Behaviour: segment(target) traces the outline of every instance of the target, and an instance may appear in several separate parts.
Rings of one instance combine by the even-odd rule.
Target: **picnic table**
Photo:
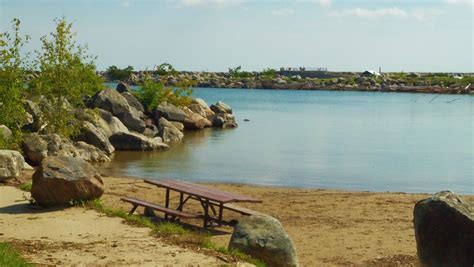
[[[224,191],[189,182],[167,179],[165,180],[144,180],[145,183],[151,184],[166,190],[165,202],[165,206],[163,206],[141,200],[126,197],[122,198],[123,201],[131,203],[133,207],[130,213],[131,215],[138,206],[144,206],[164,213],[167,220],[169,216],[173,219],[186,218],[203,218],[203,228],[211,226],[212,222],[216,222],[219,226],[230,223],[223,220],[223,213],[224,209],[230,210],[245,215],[259,214],[259,213],[249,209],[233,205],[231,203],[245,202],[254,203],[260,203],[263,202],[254,198]],[[203,215],[183,211],[184,205],[190,199],[199,201],[203,209]],[[174,191],[179,193],[179,204],[176,209],[170,208],[170,191]],[[212,210],[212,216],[210,213]]]

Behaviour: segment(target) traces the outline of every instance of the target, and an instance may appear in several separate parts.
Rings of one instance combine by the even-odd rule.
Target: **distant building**
[[[373,70],[367,70],[363,72],[359,75],[362,77],[374,77],[381,76],[381,74],[380,73]]]

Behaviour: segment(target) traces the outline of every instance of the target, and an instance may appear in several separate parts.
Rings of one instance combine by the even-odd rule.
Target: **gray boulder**
[[[165,103],[161,103],[153,112],[153,118],[157,123],[161,117],[163,117],[168,120],[171,121],[184,122],[186,115],[182,110],[171,104]]]
[[[184,135],[175,125],[164,118],[163,117],[159,119],[158,126],[158,136],[162,138],[163,142],[167,143],[180,142],[184,136]]]
[[[131,132],[129,133],[122,133],[113,134],[109,139],[112,144],[116,150],[121,151],[147,151],[162,150],[170,147],[161,141],[163,140],[159,137],[153,138],[149,138],[141,134]]]
[[[10,139],[12,135],[12,131],[6,126],[4,125],[0,125],[0,138],[6,139]]]
[[[130,106],[135,108],[137,110],[141,112],[143,112],[145,111],[143,106],[140,102],[134,95],[129,92],[122,92],[121,94],[127,101]]]
[[[107,125],[107,127],[103,127],[108,130],[106,130],[107,137],[109,137],[114,134],[121,132],[123,132],[128,133],[129,131],[127,127],[116,117],[114,116],[109,112],[105,110],[99,109],[99,114],[102,119]]]
[[[73,200],[90,200],[100,198],[104,191],[104,186],[99,172],[87,162],[81,159],[69,157],[53,156],[44,159],[34,174],[31,193],[33,198],[41,205],[47,207],[66,204]]]
[[[116,115],[116,116],[119,120],[123,122],[123,123],[129,130],[134,131],[141,133],[145,130],[146,126],[144,121],[140,118],[141,114],[142,113],[138,111],[131,107],[130,112],[125,112],[117,114]]]
[[[210,109],[216,113],[219,113],[232,114],[232,108],[228,105],[221,101],[218,101],[217,103],[210,106]]]
[[[45,157],[52,156],[63,156],[76,157],[91,162],[108,162],[110,159],[105,152],[93,146],[81,141],[72,143],[69,139],[63,138],[56,134],[52,135],[40,135],[36,133],[32,133],[28,134],[24,134],[22,146],[24,154],[29,163],[36,165],[40,164]]]
[[[123,82],[119,82],[117,85],[116,89],[119,93],[130,92],[131,90],[130,86],[127,83]]]
[[[414,225],[418,256],[421,266],[474,266],[474,207],[472,203],[466,202],[452,192],[446,191],[442,191],[429,198],[420,201],[415,205],[414,212]]]
[[[130,112],[130,107],[126,99],[118,92],[112,89],[108,88],[99,92],[90,99],[89,105],[94,108],[98,108],[109,111],[114,115],[126,112]]]
[[[172,123],[176,128],[182,132],[184,131],[184,127],[183,123],[180,122],[170,121],[171,125]]]
[[[11,178],[16,178],[20,176],[25,164],[24,158],[18,151],[10,150],[0,150],[0,181],[2,181]]]
[[[188,108],[186,107],[182,109],[185,112],[186,116],[184,121],[183,122],[184,128],[187,130],[197,130],[212,126],[212,123],[206,118],[197,113],[195,113]]]
[[[115,150],[105,133],[101,130],[97,128],[91,123],[87,121],[84,121],[80,131],[79,135],[76,136],[75,141],[83,141],[88,144],[92,145],[105,152],[110,156]]]
[[[93,108],[99,108],[111,112],[115,116],[119,118],[128,129],[139,132],[143,132],[145,128],[145,124],[141,117],[142,113],[129,105],[127,99],[115,90],[109,88],[99,92],[91,98],[89,102],[89,106]]]
[[[238,127],[238,125],[235,120],[235,116],[232,114],[230,114],[218,113],[214,115],[208,118],[211,122],[213,127],[226,128],[233,128]]]
[[[193,99],[192,103],[188,107],[189,109],[195,113],[197,113],[202,116],[206,118],[210,116],[214,115],[214,112],[210,109],[208,105],[203,99],[197,98],[195,99]]]
[[[229,245],[229,249],[237,249],[256,258],[263,260],[268,266],[280,266],[284,267],[291,266],[299,266],[295,248],[288,235],[279,221],[272,217],[265,215],[253,215],[240,218],[234,228]]]
[[[27,114],[29,114],[29,121],[27,125],[25,125],[25,126],[28,130],[36,132],[36,131],[40,130],[44,123],[43,113],[40,108],[38,104],[32,101],[28,100],[23,100],[23,106]]]

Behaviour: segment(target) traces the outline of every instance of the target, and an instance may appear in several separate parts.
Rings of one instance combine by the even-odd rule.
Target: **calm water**
[[[144,153],[117,153],[112,163],[102,169],[110,174],[145,177],[153,179],[174,178],[196,181],[226,182],[299,187],[337,188],[354,190],[420,192],[433,192],[446,189],[465,194],[474,194],[474,96],[354,92],[292,91],[225,89],[200,89],[195,90],[194,95],[211,103],[222,100],[232,106],[239,124],[237,129],[224,130],[208,129],[203,131],[187,133],[183,142],[164,152]]]

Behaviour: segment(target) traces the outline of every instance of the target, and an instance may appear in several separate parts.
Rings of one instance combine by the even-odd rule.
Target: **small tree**
[[[33,86],[37,94],[43,95],[46,100],[41,103],[45,114],[45,118],[48,124],[47,128],[50,133],[57,133],[65,136],[69,136],[77,130],[79,125],[74,116],[73,108],[83,106],[83,96],[92,95],[103,88],[103,81],[96,73],[95,61],[96,57],[91,56],[87,54],[87,47],[79,45],[72,39],[75,35],[72,31],[72,23],[67,23],[63,17],[62,19],[56,20],[56,31],[51,33],[49,37],[45,36],[41,37],[42,47],[42,52],[37,51],[38,57],[35,63],[40,72],[39,78],[33,82]]]
[[[174,75],[178,73],[177,72],[173,66],[171,64],[167,63],[163,63],[158,66],[155,67],[155,73],[160,76]]]
[[[14,140],[0,140],[0,148],[11,147],[12,143],[11,141],[18,140],[21,134],[20,129],[26,120],[26,113],[23,107],[21,97],[25,87],[25,61],[21,56],[21,49],[30,37],[20,35],[20,20],[16,18],[12,20],[12,33],[8,32],[0,33],[0,124],[4,124],[13,131]]]
[[[182,81],[178,83],[177,87],[173,88],[169,87],[165,87],[163,83],[159,82],[154,82],[150,77],[146,77],[140,84],[135,94],[140,101],[140,102],[144,104],[147,111],[150,112],[160,104],[164,102],[167,102],[176,106],[180,107],[189,105],[193,101],[191,96],[193,91],[190,87],[194,86],[196,82],[188,81]]]
[[[130,66],[125,67],[127,68],[121,69],[114,65],[107,68],[106,72],[109,79],[116,81],[122,81],[130,79],[131,76],[133,72],[133,68],[134,67]]]

